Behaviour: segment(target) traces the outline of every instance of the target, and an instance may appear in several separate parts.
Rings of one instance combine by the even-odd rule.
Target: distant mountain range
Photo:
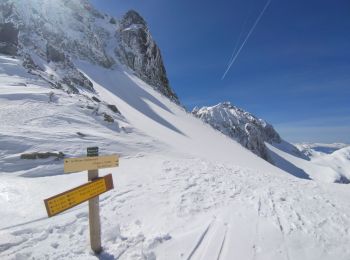
[[[280,136],[273,127],[272,125],[248,112],[231,104],[230,102],[224,102],[210,107],[194,108],[192,114],[209,124],[215,129],[237,141],[243,146],[253,152],[257,155],[273,164],[274,163],[265,142],[272,144],[281,144],[282,140]],[[290,144],[287,144],[290,146],[289,151],[293,151],[295,155],[302,157],[302,155],[297,148]]]
[[[32,75],[37,77],[46,82],[53,88],[62,90],[68,93],[79,94],[89,102],[94,102],[114,113],[120,113],[117,107],[99,98],[93,81],[80,68],[77,64],[83,62],[95,65],[108,70],[122,72],[127,71],[147,83],[157,91],[175,103],[180,104],[179,100],[169,83],[160,50],[153,39],[146,22],[136,11],[130,10],[120,20],[95,9],[88,0],[69,0],[55,1],[33,0],[5,0],[0,3],[0,53],[16,57],[16,62],[20,61],[23,68]],[[312,163],[312,157],[323,151],[333,151],[344,146],[326,147],[301,145],[295,146],[283,140],[272,125],[250,113],[227,102],[223,102],[211,107],[194,108],[192,114],[260,157],[274,165],[294,175],[305,178],[312,178],[309,167],[305,170],[295,162],[291,163],[291,159],[296,158],[303,163]],[[343,171],[339,172],[332,168],[331,173],[335,182],[348,182],[348,177]],[[104,120],[109,121],[115,120],[111,113],[103,112]],[[284,158],[284,153],[293,158]],[[131,90],[124,87],[124,93]],[[140,110],[150,109],[144,106]]]
[[[307,179],[311,178],[322,179],[326,178],[330,181],[345,183],[350,183],[350,174],[348,171],[350,164],[349,146],[345,144],[300,144],[294,145],[282,139],[272,125],[248,112],[231,104],[230,102],[224,102],[210,107],[194,108],[192,114],[230,138],[238,142],[243,146],[270,163],[298,177]]]

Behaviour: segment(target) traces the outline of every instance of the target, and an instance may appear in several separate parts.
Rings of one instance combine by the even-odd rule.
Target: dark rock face
[[[46,52],[47,60],[49,63],[50,61],[57,62],[63,62],[65,61],[65,57],[64,53],[61,52],[52,46],[53,45],[47,44],[46,48]]]
[[[9,55],[16,55],[17,53],[18,41],[18,37],[19,31],[15,26],[13,23],[2,23],[4,24],[0,24],[0,53],[6,54]]]
[[[46,159],[50,157],[55,157],[57,159],[63,159],[65,157],[64,153],[60,152],[56,153],[57,152],[35,152],[33,153],[21,154],[20,158],[23,159],[28,159],[32,160],[37,159]]]
[[[111,123],[115,122],[114,121],[113,117],[112,117],[109,115],[105,113],[103,113],[104,119],[104,121]]]
[[[274,130],[273,126],[261,119],[259,119],[250,113],[232,105],[228,102],[224,102],[212,107],[204,107],[200,109],[196,108],[192,111],[192,114],[209,124],[215,129],[237,141],[243,146],[250,150],[262,158],[272,163],[273,162],[269,155],[265,142],[271,143],[281,143],[281,139],[278,133]]]
[[[115,18],[112,17],[109,21],[109,23],[113,24],[117,24],[117,23],[115,19]]]
[[[22,57],[24,67],[33,74],[38,75],[51,84],[69,92],[79,93],[80,86],[94,92],[93,84],[74,66],[74,60],[80,60],[111,69],[117,64],[124,64],[134,71],[136,75],[173,101],[179,103],[177,96],[170,87],[162,59],[160,51],[150,34],[146,23],[142,17],[134,11],[129,11],[120,21],[110,16],[102,14],[92,6],[88,0],[66,0],[48,1],[26,0],[0,0],[0,52],[12,55],[18,55]],[[56,73],[50,75],[41,66],[43,62],[50,62],[49,66]]]
[[[108,104],[107,107],[112,111],[117,114],[121,114],[117,107],[114,105]]]
[[[93,100],[99,103],[102,101],[97,98],[98,97],[93,96],[92,99]]]
[[[41,70],[41,68],[35,64],[35,62],[33,60],[30,55],[24,55],[23,60],[23,64],[22,64],[24,68],[27,68],[29,70]]]
[[[135,11],[128,11],[120,22],[119,33],[119,47],[116,49],[116,53],[120,58],[122,62],[135,71],[138,76],[151,85],[152,85],[160,92],[178,104],[179,102],[178,98],[170,87],[165,68],[163,63],[161,54],[159,49],[152,37],[143,18]]]

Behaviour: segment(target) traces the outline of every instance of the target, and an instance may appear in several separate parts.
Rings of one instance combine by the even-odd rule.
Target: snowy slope
[[[345,146],[344,144],[334,144],[330,145],[322,144],[300,144],[296,146],[282,139],[279,134],[275,131],[272,125],[248,112],[231,104],[230,102],[225,102],[209,107],[195,108],[191,113],[233,140],[237,141],[244,147],[251,151],[272,164],[289,173],[299,178],[312,179],[325,182],[350,183],[347,164],[349,163],[346,152],[340,155],[339,158],[335,155],[323,160],[323,155]]]
[[[340,143],[325,144],[323,143],[304,143],[300,144],[295,144],[300,150],[303,153],[309,156],[311,162],[320,165],[332,168],[332,169],[340,174],[345,179],[350,180],[350,147],[348,144]]]
[[[149,30],[146,21],[135,11],[128,11],[120,20],[100,12],[87,0],[1,0],[0,5],[0,53],[17,56],[23,61],[23,65],[33,73],[40,75],[58,89],[64,89],[69,92],[78,93],[80,88],[93,91],[94,87],[77,69],[72,62],[76,58],[107,68],[123,67],[131,71],[148,83],[155,89],[175,102],[179,103],[178,98],[170,86],[160,51]],[[41,67],[43,61],[48,63]]]
[[[0,143],[0,259],[97,259],[89,249],[87,203],[83,204],[53,218],[47,218],[43,202],[46,198],[87,181],[86,172],[63,175],[63,160],[45,159],[30,161],[20,159],[20,154],[33,151],[61,151],[70,156],[83,155],[87,146],[98,145],[102,154],[117,153],[121,155],[120,168],[101,170],[101,174],[113,173],[115,189],[101,196],[102,243],[105,249],[99,259],[340,259],[350,259],[350,207],[348,201],[350,192],[346,185],[327,183],[295,177],[273,166],[207,125],[164,97],[138,78],[121,69],[111,70],[76,60],[75,65],[94,85],[96,93],[87,92],[83,95],[70,94],[50,87],[45,81],[23,70],[18,60],[1,55],[0,63]],[[114,104],[122,114],[114,114],[106,108],[107,104]],[[115,119],[113,123],[104,122],[103,112],[110,114]],[[94,95],[103,102],[97,103],[90,98]],[[55,98],[49,102],[52,91]]]
[[[350,179],[349,176],[350,166],[349,146],[342,144],[315,144],[313,145],[309,144],[297,145],[301,152],[308,156],[308,159],[298,157],[294,155],[287,150],[283,149],[283,145],[273,144],[274,145],[267,144],[276,166],[296,176],[303,178],[311,178],[320,181],[326,182],[349,183]],[[345,147],[341,149],[340,147]]]
[[[264,142],[273,143],[279,143],[282,141],[279,135],[270,124],[263,120],[244,110],[233,105],[229,102],[223,102],[211,107],[193,108],[192,114],[209,124],[215,129],[237,141],[245,147],[262,158],[272,163],[273,162],[264,143]]]
[[[330,154],[342,148],[349,146],[348,144],[340,143],[333,143],[329,144],[321,143],[298,143],[294,145],[300,150],[300,151],[306,155],[311,158],[322,156],[326,154]]]

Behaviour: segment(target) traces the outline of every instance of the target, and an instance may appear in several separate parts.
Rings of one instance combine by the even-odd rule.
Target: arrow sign
[[[110,168],[119,166],[119,157],[116,155],[109,155],[107,156],[83,157],[77,158],[70,158],[64,159],[64,173],[70,173],[83,171],[88,170],[95,170],[105,168]]]
[[[51,217],[80,204],[97,196],[110,190],[114,188],[112,175],[109,174],[105,176],[98,178],[95,180],[62,193],[59,194],[44,200],[48,216]]]

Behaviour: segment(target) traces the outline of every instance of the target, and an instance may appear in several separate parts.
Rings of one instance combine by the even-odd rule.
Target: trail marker
[[[119,159],[117,155],[109,155],[107,156],[98,156],[90,157],[70,158],[64,159],[64,172],[66,173],[70,173],[83,171],[88,170],[95,170],[104,168],[108,168],[117,167],[119,164]]]
[[[89,147],[87,150],[87,157],[75,158],[70,158],[64,159],[64,173],[70,173],[88,170],[88,183],[59,194],[44,200],[45,206],[49,217],[54,216],[64,211],[88,200],[89,202],[89,215],[90,237],[91,248],[97,255],[102,251],[101,242],[101,230],[99,210],[99,195],[114,188],[112,174],[109,174],[103,177],[99,177],[98,173],[98,169],[115,167],[119,166],[119,159],[117,155],[99,156],[98,157],[99,151],[98,147]]]
[[[88,147],[87,150],[87,156],[89,157],[98,156],[99,152],[99,148],[97,147]]]
[[[78,205],[99,195],[112,189],[113,189],[113,179],[111,174],[106,175],[106,176],[98,178],[93,181],[64,192],[44,200],[48,216],[51,217],[56,215],[66,210]]]

